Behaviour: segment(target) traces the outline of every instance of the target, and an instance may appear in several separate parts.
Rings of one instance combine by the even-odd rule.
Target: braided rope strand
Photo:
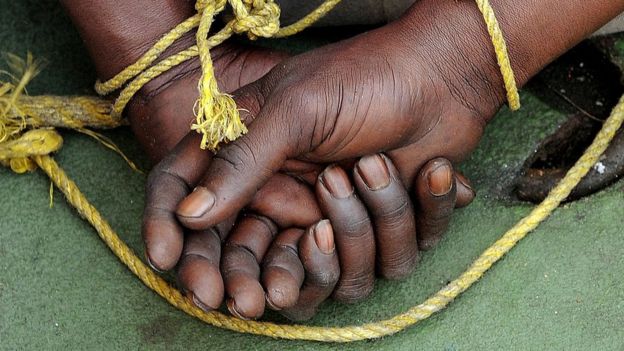
[[[176,41],[182,37],[182,36],[198,26],[200,17],[199,15],[195,15],[179,24],[166,35],[160,39],[144,54],[136,62],[125,68],[119,73],[108,81],[104,82],[97,81],[95,85],[95,91],[100,95],[107,95],[113,92],[146,69],[155,62],[158,57]]]
[[[498,21],[489,0],[475,0],[478,8],[482,14],[494,47],[497,60],[502,76],[507,95],[508,105],[512,111],[518,110],[521,107],[519,94],[514,73],[509,58],[506,42]]]
[[[272,37],[277,38],[281,38],[294,35],[309,27],[332,10],[337,5],[342,1],[340,0],[327,0],[321,4],[321,5],[304,17],[295,23],[279,29],[279,31]]]

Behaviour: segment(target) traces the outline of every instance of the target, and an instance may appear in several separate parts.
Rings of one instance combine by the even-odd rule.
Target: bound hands
[[[399,23],[283,61],[262,78],[233,92],[239,107],[250,112],[243,116],[250,130],[246,136],[222,148],[214,158],[198,149],[199,136],[191,132],[151,173],[143,228],[147,254],[153,266],[165,270],[179,264],[178,279],[199,307],[216,309],[227,293],[229,310],[240,317],[257,318],[265,311],[265,290],[268,306],[296,319],[309,318],[319,304],[332,293],[341,301],[356,302],[369,294],[374,284],[375,262],[381,277],[402,278],[416,265],[418,250],[432,247],[446,228],[453,207],[468,204],[474,195],[462,176],[454,174],[450,163],[462,160],[477,143],[485,120],[499,105],[503,94],[484,97],[467,87],[455,86],[456,75],[475,74],[474,70],[458,73],[460,54],[444,65],[441,57],[419,55],[418,50],[407,48]],[[192,106],[196,93],[168,88],[173,96],[163,101],[175,101],[175,107]],[[245,214],[230,233],[231,224],[242,209]],[[344,168],[335,164],[323,170],[321,165],[340,160]],[[304,183],[315,184],[316,200]],[[427,35],[421,45],[435,43]],[[322,213],[332,222],[319,222]],[[157,105],[154,114],[168,110]],[[447,52],[422,48],[422,52]],[[226,240],[222,253],[220,242]]]
[[[397,278],[409,271],[415,260],[414,227],[421,249],[433,245],[443,231],[453,206],[465,205],[474,195],[449,165],[464,158],[476,144],[484,124],[503,101],[502,84],[480,16],[473,3],[420,0],[400,20],[373,32],[284,61],[261,79],[285,55],[233,50],[216,62],[221,88],[236,95],[239,106],[248,109],[249,134],[221,150],[215,159],[197,149],[198,135],[188,135],[150,174],[144,231],[147,255],[156,269],[172,269],[178,262],[180,282],[197,304],[207,309],[219,306],[224,295],[223,278],[233,312],[245,317],[256,317],[264,307],[264,294],[255,282],[261,277],[272,308],[280,308],[293,318],[305,318],[332,291],[334,282],[339,279],[336,297],[355,301],[371,290],[375,251],[379,273]],[[529,4],[493,2],[507,38],[518,83],[522,85],[532,74],[622,11],[624,4],[607,0],[593,2],[546,0]],[[171,3],[140,0],[134,2],[62,0],[80,32],[102,79],[108,78],[138,58],[161,34],[194,13],[192,2]],[[155,161],[160,159],[176,145],[190,125],[198,75],[192,62],[149,84],[127,110],[137,137]],[[230,230],[232,219],[244,206],[249,215],[242,217],[228,238],[221,260],[221,242]],[[304,183],[313,184],[321,171],[321,180],[315,183],[318,203]],[[335,165],[323,171],[324,164],[340,160],[347,172]],[[318,223],[322,211],[333,223]],[[288,299],[280,300],[279,290],[290,294]],[[358,157],[384,151],[386,156]],[[311,226],[306,231],[281,229]],[[548,45],[544,45],[544,33],[550,33]],[[198,189],[177,205],[197,185]],[[179,48],[193,42],[184,39]],[[410,249],[399,250],[405,241]],[[412,196],[414,207],[407,200]]]

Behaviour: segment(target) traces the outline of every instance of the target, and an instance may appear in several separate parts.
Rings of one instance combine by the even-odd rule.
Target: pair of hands
[[[143,232],[146,244],[147,256],[154,267],[166,271],[177,264],[179,283],[197,305],[208,310],[218,308],[224,297],[228,296],[228,308],[235,315],[245,318],[258,318],[263,314],[266,301],[269,308],[279,310],[287,317],[298,320],[310,318],[318,306],[333,293],[339,301],[354,302],[368,296],[374,287],[375,271],[382,277],[396,279],[404,277],[415,268],[418,258],[418,250],[432,247],[446,230],[453,208],[467,205],[475,196],[464,177],[453,172],[451,162],[437,157],[420,167],[420,176],[414,176],[413,186],[404,187],[400,174],[389,157],[379,154],[365,157],[342,167],[336,165],[323,169],[314,163],[291,160],[281,167],[285,173],[274,174],[253,196],[234,228],[230,229],[236,212],[213,226],[197,223],[192,216],[180,216],[193,211],[195,206],[203,207],[207,202],[202,199],[179,204],[204,178],[205,171],[214,163],[209,154],[198,149],[199,135],[194,133],[185,137],[152,172],[149,179]],[[176,97],[164,97],[165,91],[154,97],[154,101],[171,101],[180,106],[191,106],[195,95],[180,89],[180,96],[175,86],[193,86],[191,76],[168,88]],[[246,69],[254,65],[253,57],[259,60],[274,56],[269,52],[244,50]],[[167,114],[168,110],[158,103],[156,114]],[[253,171],[241,180],[255,179]],[[331,220],[331,226],[326,221],[319,222],[323,215]],[[235,50],[228,55],[241,54]],[[310,187],[315,187],[316,196]]]
[[[325,163],[349,160],[344,168],[351,170],[358,157],[383,152],[396,169],[396,176],[414,198],[419,241],[426,246],[429,228],[443,228],[454,202],[460,203],[462,188],[452,174],[442,172],[439,184],[456,184],[455,195],[441,196],[439,202],[418,187],[439,176],[426,164],[440,155],[452,163],[460,162],[476,145],[484,125],[502,103],[505,92],[481,15],[472,2],[447,2],[419,0],[400,19],[378,30],[286,60],[272,69],[284,56],[271,53],[265,61],[252,51],[225,56],[217,62],[222,90],[234,92],[239,106],[248,109],[249,134],[219,151],[213,163],[188,136],[155,170],[150,178],[144,232],[148,257],[158,269],[172,269],[182,256],[179,267],[186,267],[185,257],[195,258],[196,278],[185,279],[180,269],[181,284],[201,302],[224,279],[218,269],[221,247],[218,240],[213,251],[188,228],[216,228],[225,235],[236,213],[250,202],[258,204],[252,213],[262,208],[275,225],[265,224],[271,234],[289,226],[304,227],[300,222],[287,222],[280,214],[305,213],[294,207],[275,206],[306,192],[295,190],[294,195],[276,196],[277,203],[254,198],[259,190],[269,186],[278,169],[314,184]],[[584,1],[544,0],[528,4],[504,1],[491,1],[506,37],[519,86],[543,66],[623,11],[624,3],[610,0]],[[134,2],[61,0],[83,38],[101,78],[110,77],[138,58],[145,49],[167,30],[194,13],[193,2],[138,0]],[[190,63],[154,80],[128,110],[135,133],[153,159],[159,160],[170,152],[189,129],[196,93],[196,64]],[[353,194],[335,201],[369,208],[360,226],[376,229],[377,247],[386,242],[379,229],[379,211],[363,196],[357,196]],[[343,276],[348,269],[373,266],[371,260],[350,261],[342,244],[339,216],[328,213],[335,230],[322,238],[334,238]],[[312,234],[299,234],[299,259],[308,272],[315,272],[304,258],[312,244]],[[243,232],[242,219],[229,239],[247,236],[233,234]],[[370,257],[370,243],[361,245],[367,251],[359,257]],[[253,254],[256,262],[247,267],[260,266],[261,256]],[[278,186],[276,194],[287,194],[286,187]],[[193,42],[191,38],[172,49],[181,48]],[[310,273],[302,286],[315,281]],[[320,210],[336,209],[320,202]],[[252,239],[260,229],[246,231]],[[173,165],[176,158],[190,163]],[[384,249],[376,249],[381,263]],[[301,272],[295,274],[295,283],[300,283]],[[336,185],[326,179],[322,187]],[[320,285],[333,279],[318,279]],[[310,294],[301,292],[299,301]],[[354,172],[355,189],[360,190]],[[198,190],[185,198],[196,185]],[[326,172],[330,179],[337,172]]]
[[[222,148],[214,157],[198,148],[199,136],[193,132],[177,143],[187,125],[178,122],[191,120],[198,73],[191,67],[166,84],[150,92],[146,103],[134,102],[128,110],[137,135],[156,160],[178,143],[150,174],[143,228],[147,257],[155,268],[166,271],[177,265],[179,282],[200,308],[216,309],[227,294],[229,311],[243,318],[257,318],[265,311],[265,295],[268,306],[294,319],[310,318],[317,306],[333,292],[340,301],[353,302],[367,296],[374,286],[375,266],[382,277],[402,278],[416,266],[418,250],[433,247],[446,227],[453,208],[467,204],[475,197],[466,180],[453,172],[451,162],[461,161],[476,145],[484,125],[482,113],[492,112],[497,108],[483,102],[474,87],[462,87],[453,79],[475,73],[471,70],[459,73],[454,65],[441,65],[442,57],[425,56],[407,46],[401,20],[380,29],[291,58],[274,53],[226,48],[216,53],[215,64],[222,88],[233,93],[249,127],[249,134]],[[421,47],[422,52],[437,53],[447,59],[449,52]],[[433,44],[431,37],[424,36],[421,44]],[[243,214],[232,230],[232,224],[243,209]],[[324,163],[342,163],[324,169]],[[315,195],[306,185],[315,186]],[[319,222],[323,215],[331,220]],[[158,140],[154,135],[168,135]]]
[[[198,136],[181,140],[177,147],[189,151],[165,158],[152,172],[149,179],[143,232],[150,262],[159,269],[164,264],[177,264],[177,275],[181,286],[199,307],[208,310],[219,308],[226,293],[231,314],[244,318],[259,318],[263,313],[266,305],[291,319],[300,320],[312,317],[318,306],[333,293],[335,298],[344,302],[358,302],[372,291],[375,279],[375,267],[382,277],[396,279],[404,277],[414,269],[418,258],[417,229],[421,239],[421,247],[428,247],[438,240],[448,224],[453,206],[464,206],[472,200],[474,193],[464,185],[462,175],[457,175],[452,184],[447,185],[451,170],[447,160],[436,159],[425,166],[417,184],[419,209],[416,216],[410,197],[390,160],[382,155],[367,156],[359,160],[353,168],[353,181],[340,166],[329,166],[320,174],[316,183],[316,196],[306,182],[281,173],[276,174],[259,190],[231,230],[231,224],[235,217],[207,230],[188,230],[178,224],[175,213],[179,199],[185,196],[197,179],[186,172],[189,164],[210,163],[205,153],[197,148]],[[331,220],[320,221],[324,212]]]

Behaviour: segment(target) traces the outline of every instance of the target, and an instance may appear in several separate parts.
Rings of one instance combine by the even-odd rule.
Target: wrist
[[[415,79],[429,77],[435,87],[436,93],[443,96],[448,95],[467,109],[477,118],[487,122],[506,101],[506,92],[491,40],[481,14],[474,1],[453,1],[421,0],[416,3],[398,20],[392,24],[392,31],[400,33],[397,46],[402,47],[403,54],[418,62]]]
[[[471,94],[474,104],[485,103],[484,109],[478,112],[487,118],[505,101],[505,93],[501,74],[496,59],[494,49],[483,18],[474,1],[441,2],[434,0],[421,0],[414,4],[395,25],[409,39],[403,44],[415,54],[419,54],[434,67],[441,67],[441,76],[450,85],[449,89],[457,95],[465,95],[470,105]],[[563,2],[556,0],[536,0],[517,2],[502,0],[490,0],[507,43],[508,52],[518,87],[522,86],[546,65],[595,31],[624,10],[624,2],[615,2],[611,0],[598,0],[590,2],[583,0],[571,0]],[[487,113],[491,107],[496,108],[491,113]]]
[[[134,62],[160,38],[179,23],[194,14],[193,4],[189,1],[169,0],[144,0],[128,1],[98,0],[89,1],[77,0],[60,0],[78,30],[93,61],[99,78],[103,80],[109,79],[128,65]],[[173,45],[168,51],[176,52],[191,45],[194,41],[194,33],[189,33]]]

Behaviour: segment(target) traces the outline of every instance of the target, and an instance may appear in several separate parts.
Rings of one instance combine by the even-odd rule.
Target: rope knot
[[[16,173],[23,173],[37,169],[36,163],[30,157],[37,156],[47,155],[59,150],[62,146],[63,140],[61,136],[53,128],[44,128],[27,131],[16,139],[0,143],[0,163],[11,168]]]
[[[280,7],[272,0],[244,0],[244,2],[239,0],[231,0],[231,5],[236,19],[232,22],[232,30],[237,34],[247,33],[248,37],[253,40],[259,37],[271,37],[279,31],[280,25],[279,21],[280,13]]]

